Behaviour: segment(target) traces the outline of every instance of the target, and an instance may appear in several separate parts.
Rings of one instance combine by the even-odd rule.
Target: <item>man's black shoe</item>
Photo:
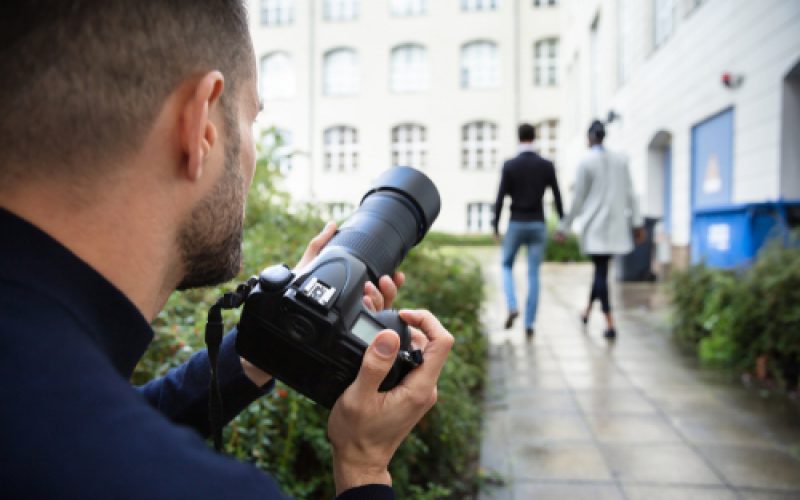
[[[534,329],[532,328],[526,328],[525,332],[527,340],[531,340],[534,335]]]
[[[510,329],[513,325],[514,320],[518,317],[519,314],[517,310],[513,310],[511,311],[510,311],[504,325],[505,330],[506,329]]]
[[[609,329],[605,331],[604,336],[607,339],[614,339],[617,337],[616,330],[614,329]]]

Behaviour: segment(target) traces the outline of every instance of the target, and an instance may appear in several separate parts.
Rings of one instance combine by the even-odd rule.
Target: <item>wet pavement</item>
[[[662,288],[648,284],[611,284],[619,338],[611,344],[602,337],[604,326],[598,306],[587,328],[578,320],[578,311],[587,298],[592,268],[585,264],[545,264],[542,269],[541,294],[535,338],[526,342],[520,317],[510,331],[502,328],[506,313],[500,280],[499,255],[496,249],[473,250],[484,265],[488,300],[483,314],[491,342],[481,465],[490,477],[502,477],[504,484],[487,486],[480,499],[705,499],[800,499],[800,414],[797,403],[785,397],[766,396],[718,373],[698,368],[693,360],[679,352],[669,337],[666,301]],[[525,260],[520,257],[515,268],[518,301],[522,304],[527,290]]]

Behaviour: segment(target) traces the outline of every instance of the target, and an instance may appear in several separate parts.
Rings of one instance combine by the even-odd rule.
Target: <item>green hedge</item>
[[[756,364],[764,364],[767,376],[783,388],[796,389],[800,378],[800,255],[796,236],[787,244],[772,242],[761,252],[751,268],[735,271],[716,270],[700,265],[676,274],[672,281],[671,291],[674,307],[674,333],[681,344],[696,352],[703,364],[731,369],[740,372],[756,372]]]
[[[460,498],[471,495],[477,486],[477,460],[479,451],[482,392],[485,377],[486,341],[477,316],[483,299],[483,286],[479,265],[474,261],[440,252],[433,243],[424,242],[411,252],[401,268],[407,274],[407,284],[401,289],[396,306],[401,307],[423,307],[431,309],[454,335],[456,342],[439,382],[439,402],[414,430],[397,452],[390,467],[399,498]],[[300,498],[330,498],[334,496],[330,448],[326,437],[327,411],[279,383],[275,391],[253,403],[225,429],[226,453],[254,464],[275,476],[286,492]],[[244,270],[236,282],[259,271],[262,266],[280,262],[293,263],[298,260],[308,240],[322,228],[324,222],[311,211],[290,212],[287,197],[275,189],[276,171],[270,150],[263,153],[249,197],[246,219]],[[203,329],[208,307],[230,285],[173,294],[154,324],[156,338],[135,372],[133,382],[139,383],[161,374],[184,360],[194,351],[203,347]],[[229,327],[235,323],[235,313],[227,313]]]
[[[572,234],[567,235],[566,241],[562,243],[555,242],[552,237],[553,228],[551,226],[550,231],[550,236],[546,244],[544,256],[544,261],[549,262],[578,262],[588,260],[585,256],[581,254],[578,240],[576,236]],[[492,246],[497,245],[491,235],[487,234],[471,234],[467,235],[436,232],[432,232],[426,237],[426,241],[429,245],[437,247],[446,246]]]

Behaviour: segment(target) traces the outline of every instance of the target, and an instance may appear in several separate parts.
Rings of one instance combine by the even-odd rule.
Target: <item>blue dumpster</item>
[[[800,201],[776,201],[697,209],[694,214],[692,226],[691,257],[693,264],[704,263],[710,267],[721,268],[732,268],[745,266],[751,263],[767,240],[773,238],[787,238],[790,230],[800,224]]]

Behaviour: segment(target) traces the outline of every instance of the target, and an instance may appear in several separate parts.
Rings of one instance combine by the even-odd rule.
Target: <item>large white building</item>
[[[554,0],[250,0],[252,30],[259,66],[261,93],[265,108],[259,124],[283,129],[287,145],[282,152],[292,154],[285,162],[286,186],[296,199],[328,206],[331,215],[338,218],[354,208],[376,174],[395,164],[415,166],[427,173],[440,188],[443,205],[435,229],[457,232],[489,232],[501,162],[516,153],[516,128],[522,120],[540,127],[542,153],[554,159],[557,154],[558,128],[562,108],[559,51],[562,7]]]
[[[444,205],[435,229],[456,232],[488,232],[501,162],[516,153],[516,127],[521,121],[537,125],[541,154],[555,160],[565,198],[569,201],[576,166],[585,149],[585,132],[592,118],[609,119],[607,146],[628,153],[637,194],[646,215],[660,218],[661,260],[686,263],[694,213],[705,206],[800,198],[800,0],[250,0],[251,20],[265,108],[260,124],[281,128],[288,140],[287,187],[296,199],[327,206],[335,218],[353,209],[373,177],[395,163],[422,168],[440,188]]]
[[[608,127],[607,145],[629,154],[635,185],[645,214],[660,219],[660,260],[684,265],[688,260],[693,215],[707,207],[783,199],[800,200],[800,0],[575,0],[567,3],[562,43],[565,97],[561,176],[568,183],[585,145],[585,131],[591,118],[615,115]]]

